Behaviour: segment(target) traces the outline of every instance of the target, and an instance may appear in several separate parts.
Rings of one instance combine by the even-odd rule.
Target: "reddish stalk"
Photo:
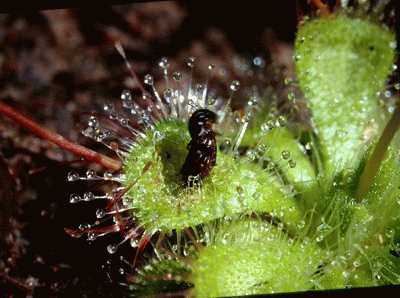
[[[321,0],[312,0],[312,2],[317,8],[318,9],[323,13],[325,17],[329,17],[330,15],[329,9],[327,7]]]
[[[27,116],[15,109],[1,101],[0,102],[0,113],[10,118],[32,132],[45,139],[50,141],[55,144],[89,161],[97,163],[109,169],[114,170],[119,170],[122,166],[121,162],[108,157],[98,153],[85,147],[78,144],[62,136],[39,124]]]

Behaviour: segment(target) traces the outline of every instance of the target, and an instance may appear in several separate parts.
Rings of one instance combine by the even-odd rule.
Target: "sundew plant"
[[[71,172],[67,178],[72,183],[79,180],[96,183],[103,191],[91,190],[81,194],[71,193],[71,203],[101,199],[107,202],[106,208],[95,211],[98,221],[92,224],[83,224],[77,229],[66,228],[66,232],[75,238],[85,235],[92,241],[111,233],[121,233],[120,242],[108,244],[107,249],[110,254],[118,254],[120,246],[130,243],[134,257],[130,272],[125,271],[127,292],[134,297],[168,293],[190,297],[230,296],[377,286],[400,283],[400,140],[396,134],[399,125],[398,82],[392,83],[396,70],[396,37],[392,28],[382,22],[386,1],[360,1],[348,8],[347,1],[338,1],[333,9],[317,1],[311,1],[316,11],[304,17],[300,12],[293,59],[297,76],[279,78],[289,91],[284,100],[265,77],[266,71],[274,71],[274,65],[267,65],[261,56],[246,65],[253,79],[249,85],[233,80],[226,99],[214,90],[212,79],[197,83],[193,75],[197,67],[195,57],[188,57],[186,70],[171,72],[168,58],[162,58],[159,64],[164,75],[163,90],[157,89],[154,77],[150,73],[140,80],[129,62],[122,45],[117,42],[116,47],[130,71],[143,96],[137,99],[129,89],[121,93],[123,109],[116,108],[116,103],[108,102],[104,107],[105,114],[92,113],[82,134],[101,143],[117,153],[119,161],[92,158],[111,169],[101,175],[89,169],[85,174]],[[197,153],[190,158],[190,166],[200,169],[185,179],[182,169],[191,151]],[[195,118],[200,109],[215,115],[213,121]],[[210,135],[203,138],[205,131],[211,132],[217,144],[213,148]],[[209,74],[220,71],[211,63],[208,67]],[[215,163],[204,162],[215,153]],[[201,132],[194,134],[188,132],[195,127]],[[241,103],[239,107],[233,108],[233,101]],[[388,19],[395,19],[392,10]]]

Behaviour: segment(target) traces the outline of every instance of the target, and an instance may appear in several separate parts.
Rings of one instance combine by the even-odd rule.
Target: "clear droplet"
[[[233,80],[230,86],[230,89],[235,92],[239,90],[240,86],[240,82],[238,80],[234,80],[234,82]]]
[[[268,146],[264,143],[259,143],[256,148],[256,150],[260,153],[262,153],[266,151],[267,147]]]
[[[79,180],[79,176],[78,173],[77,173],[73,171],[72,171],[68,173],[67,178],[68,181],[75,181]]]
[[[301,59],[301,55],[299,54],[294,54],[293,56],[293,60],[296,62],[300,60]]]
[[[91,228],[91,225],[86,223],[87,224],[80,224],[79,226],[79,230],[84,231],[82,230],[87,230]]]
[[[293,81],[294,80],[290,77],[286,77],[285,79],[285,83],[286,85],[290,85]]]
[[[152,75],[148,74],[146,75],[145,75],[144,79],[144,83],[151,86],[154,84],[154,77]]]
[[[88,126],[94,128],[96,128],[97,127],[99,123],[98,124],[98,119],[96,117],[92,116],[91,116],[88,121]]]
[[[262,57],[258,56],[253,59],[253,64],[256,66],[260,67],[264,67],[265,65],[265,61]]]
[[[284,116],[279,116],[277,120],[277,124],[281,127],[285,126],[287,122],[287,118]]]
[[[203,89],[203,85],[201,84],[197,84],[194,86],[194,90],[197,92],[201,92]]]
[[[107,250],[110,254],[114,254],[117,250],[117,245],[113,244],[111,244],[107,246]]]
[[[317,227],[317,230],[320,232],[327,232],[331,230],[332,228],[331,226],[325,223],[323,223]]]
[[[70,197],[70,203],[76,203],[80,201],[81,201],[81,197],[79,195],[75,194],[71,194]]]
[[[217,100],[213,97],[209,97],[207,100],[207,104],[210,105],[214,105],[216,101]]]
[[[92,192],[86,192],[85,194],[84,192],[83,200],[85,201],[89,201],[94,199],[94,196]]]
[[[188,66],[192,68],[194,67],[196,62],[196,58],[192,57],[189,57],[187,62]]]
[[[98,209],[96,212],[96,217],[99,218],[103,218],[105,216],[106,212],[102,209]]]
[[[303,220],[299,222],[297,226],[298,226],[299,229],[303,229],[305,226],[305,220],[304,222]]]
[[[157,130],[158,131],[154,131],[153,138],[154,141],[156,142],[160,142],[164,137],[164,133]]]
[[[98,233],[96,232],[89,232],[88,235],[88,240],[93,241],[97,239],[98,237]]]
[[[283,150],[281,154],[282,158],[284,159],[288,159],[290,156],[290,152],[287,150]]]
[[[130,241],[131,246],[134,248],[138,247],[139,245],[140,240],[137,238],[132,238]]]
[[[115,109],[114,104],[110,101],[108,101],[104,104],[103,109],[106,111],[110,111],[110,112],[114,110]]]
[[[246,114],[242,117],[241,122],[244,123],[248,123],[249,122],[251,117],[250,116],[249,114]]]
[[[182,75],[180,71],[175,71],[173,74],[173,79],[176,81],[180,81],[182,77]]]
[[[394,230],[390,229],[386,230],[386,236],[390,238],[393,238],[394,236]]]
[[[271,130],[275,127],[275,123],[271,120],[268,120],[268,121],[263,124],[262,123],[261,130],[263,131],[267,131]]]
[[[165,89],[163,94],[165,99],[168,102],[166,103],[170,103],[170,98],[171,98],[173,93],[171,88],[166,88],[168,89]]]
[[[87,180],[88,179],[92,179],[96,177],[96,172],[93,170],[88,170],[86,173]]]
[[[119,120],[121,125],[125,127],[127,127],[129,124],[129,119],[125,118],[122,118]]]
[[[294,160],[290,159],[288,162],[289,167],[291,168],[295,168],[296,166],[296,162]]]
[[[165,69],[168,68],[169,64],[168,65],[168,61],[166,57],[162,57],[160,63],[159,61],[159,66]]]
[[[287,96],[288,99],[290,100],[294,100],[295,98],[295,93],[293,92],[289,92]]]
[[[307,150],[311,150],[313,147],[313,143],[311,142],[307,142],[305,146],[305,147]]]
[[[128,109],[132,108],[132,103],[133,105],[132,99],[132,95],[130,91],[126,89],[124,89],[121,94],[121,98],[123,102],[123,107]]]
[[[115,111],[111,111],[109,115],[109,117],[110,119],[115,120],[119,118],[119,116],[117,112]]]

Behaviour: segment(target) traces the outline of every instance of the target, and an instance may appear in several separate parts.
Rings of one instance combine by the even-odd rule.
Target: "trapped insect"
[[[182,177],[185,184],[185,186],[193,186],[193,184],[201,181],[204,177],[209,176],[212,169],[216,164],[217,146],[215,137],[217,133],[212,130],[212,125],[216,122],[217,118],[215,113],[207,109],[199,109],[189,118],[189,132],[192,139],[187,146],[189,152],[181,170]]]

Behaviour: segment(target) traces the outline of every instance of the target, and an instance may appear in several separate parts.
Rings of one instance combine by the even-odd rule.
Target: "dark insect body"
[[[207,109],[200,109],[193,113],[189,120],[189,132],[192,139],[187,146],[189,152],[181,170],[182,177],[185,187],[193,185],[200,182],[203,178],[209,176],[212,169],[216,164],[217,146],[215,136],[218,134],[212,130],[212,125],[216,122],[217,118],[215,113]]]

